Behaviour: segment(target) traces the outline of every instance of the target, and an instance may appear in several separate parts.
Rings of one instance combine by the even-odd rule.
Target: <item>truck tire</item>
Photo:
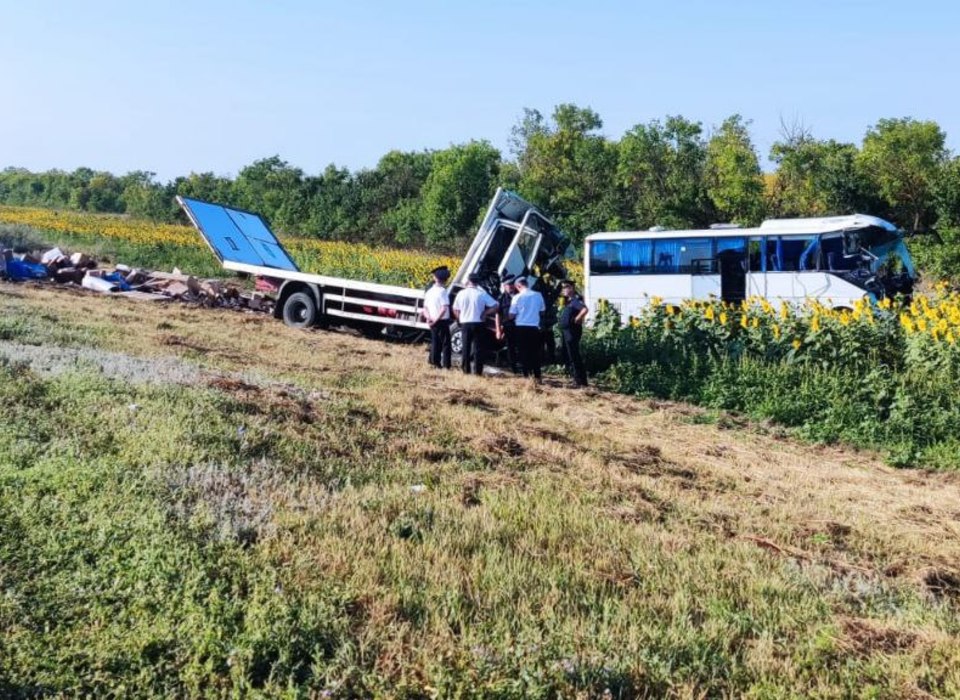
[[[452,355],[460,357],[462,356],[463,348],[463,344],[462,331],[459,325],[456,321],[453,321],[450,326],[451,346]]]
[[[314,326],[317,320],[317,305],[312,295],[307,292],[297,292],[290,295],[286,300],[283,307],[283,319],[285,324],[291,327],[298,328],[308,328]]]

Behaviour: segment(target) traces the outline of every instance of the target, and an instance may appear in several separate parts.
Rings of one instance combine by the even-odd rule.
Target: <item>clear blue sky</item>
[[[753,136],[764,160],[784,121],[801,121],[818,136],[859,142],[866,128],[882,117],[910,116],[939,121],[955,150],[960,142],[960,2],[844,0],[799,2],[714,0],[639,2],[517,0],[464,3],[408,0],[395,2],[219,1],[175,2],[0,0],[0,166],[72,169],[81,165],[120,173],[135,169],[152,170],[163,180],[192,171],[231,174],[254,159],[276,154],[313,174],[332,162],[352,168],[371,166],[388,150],[438,148],[475,138],[488,140],[505,151],[510,129],[527,106],[549,113],[558,102],[573,102],[599,111],[607,135],[615,138],[636,123],[677,113],[711,126],[737,111],[753,121]]]

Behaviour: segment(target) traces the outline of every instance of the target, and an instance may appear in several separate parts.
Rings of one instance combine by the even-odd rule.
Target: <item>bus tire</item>
[[[283,318],[285,325],[295,328],[309,328],[315,325],[317,321],[317,304],[310,292],[295,292],[286,298],[283,308]]]

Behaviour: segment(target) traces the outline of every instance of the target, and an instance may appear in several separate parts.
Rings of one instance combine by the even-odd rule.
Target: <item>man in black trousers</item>
[[[587,386],[587,378],[584,364],[580,350],[580,343],[584,322],[588,313],[587,307],[577,292],[573,282],[566,280],[561,283],[561,293],[566,302],[560,315],[559,322],[563,355],[569,371],[574,382],[574,386],[578,388]]]
[[[452,310],[460,325],[462,336],[462,354],[461,367],[464,373],[473,373],[479,376],[483,374],[485,322],[495,314],[498,307],[497,301],[480,286],[481,278],[478,274],[470,274],[465,288],[459,291],[453,303]]]
[[[540,384],[542,380],[542,339],[541,330],[542,318],[545,311],[545,303],[541,294],[530,289],[527,278],[521,274],[515,281],[519,293],[511,299],[510,318],[514,320],[523,376],[528,377],[532,376],[535,383]]]
[[[445,285],[450,275],[449,269],[444,265],[431,271],[433,278],[433,283],[426,293],[424,299],[423,316],[430,328],[431,338],[429,364],[437,368],[450,369],[451,365],[451,337],[450,333],[451,317],[449,296]]]

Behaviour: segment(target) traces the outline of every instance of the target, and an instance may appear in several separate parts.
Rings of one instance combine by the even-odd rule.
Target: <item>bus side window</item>
[[[783,271],[782,262],[781,242],[779,237],[766,237],[766,271],[771,272],[778,272]]]
[[[591,273],[596,274],[608,274],[615,271],[619,268],[620,248],[620,244],[608,241],[596,241],[591,244],[590,253],[590,263]]]
[[[788,237],[781,237],[778,253],[783,271],[803,271],[814,270],[818,269],[816,251],[817,238],[813,236],[796,236]]]
[[[821,247],[823,268],[829,271],[847,271],[856,269],[858,261],[856,257],[846,258],[843,253],[843,237],[838,235],[836,236],[823,236],[821,240]]]

